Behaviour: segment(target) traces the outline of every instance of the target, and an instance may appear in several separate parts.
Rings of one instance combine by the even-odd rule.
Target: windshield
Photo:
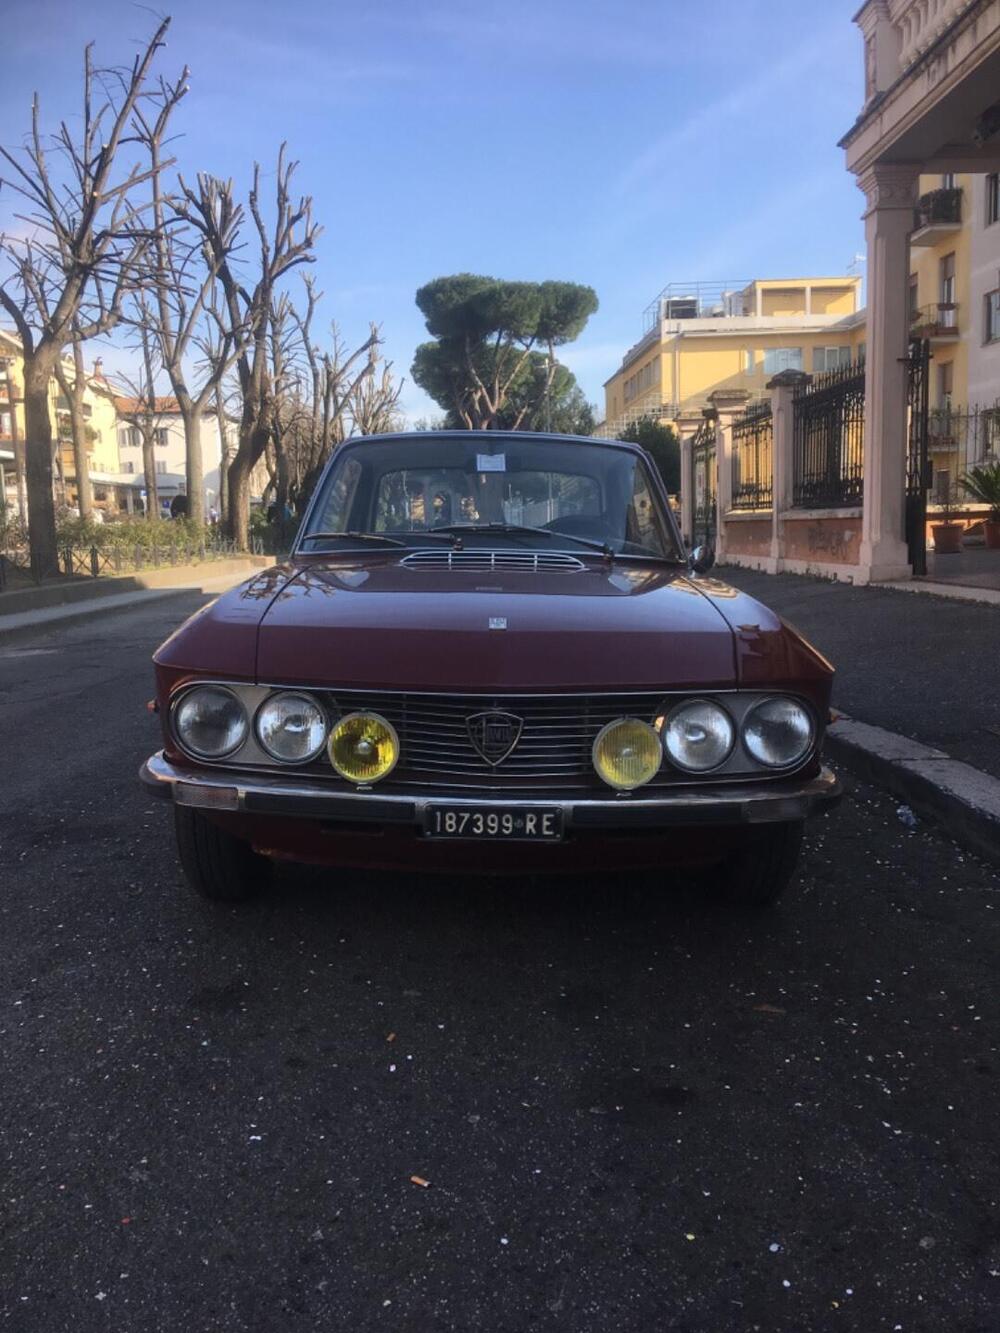
[[[508,542],[535,546],[544,540],[549,549],[562,545],[577,551],[588,545],[607,546],[614,553],[682,559],[643,460],[631,452],[607,445],[506,436],[499,432],[493,440],[436,437],[430,434],[398,440],[361,442],[342,446],[326,476],[303,538],[309,550],[347,547],[352,539],[371,534],[418,546],[432,534],[459,533],[463,542]]]

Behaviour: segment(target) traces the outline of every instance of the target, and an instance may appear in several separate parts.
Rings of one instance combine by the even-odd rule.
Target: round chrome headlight
[[[216,685],[195,686],[186,691],[173,710],[172,717],[173,730],[183,748],[196,758],[219,759],[234,753],[247,739],[249,727],[246,713],[242,703],[230,689]]]
[[[309,695],[291,692],[284,692],[270,696],[259,709],[256,719],[256,733],[262,748],[273,758],[283,763],[307,763],[321,753],[327,739],[327,718],[319,704]]]
[[[673,763],[684,770],[692,772],[708,772],[718,767],[730,756],[735,740],[735,727],[727,711],[719,705],[709,700],[691,700],[677,705],[664,719],[661,733],[664,750]]]
[[[328,754],[334,769],[346,779],[357,784],[369,784],[384,778],[394,768],[399,756],[400,745],[396,731],[386,719],[375,713],[355,712],[342,717],[332,728],[328,744]]]
[[[775,697],[758,703],[748,714],[743,724],[742,733],[743,744],[749,755],[758,762],[772,768],[790,767],[804,759],[813,744],[814,730],[811,716],[806,708],[794,699],[783,697]]]
[[[600,777],[609,785],[619,790],[631,790],[650,781],[659,771],[662,761],[662,751],[657,733],[650,724],[640,719],[624,717],[610,722],[600,731],[593,744],[592,754],[594,767]]]

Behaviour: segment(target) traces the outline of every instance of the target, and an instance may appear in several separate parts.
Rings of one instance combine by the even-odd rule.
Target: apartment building
[[[643,314],[647,332],[625,355],[621,366],[605,383],[605,420],[598,432],[612,438],[631,422],[645,416],[673,422],[684,416],[696,416],[709,402],[710,393],[724,391],[751,401],[764,397],[767,382],[779,371],[791,369],[820,374],[864,355],[864,325],[859,309],[861,278],[851,275],[707,283],[671,283],[661,291]]]

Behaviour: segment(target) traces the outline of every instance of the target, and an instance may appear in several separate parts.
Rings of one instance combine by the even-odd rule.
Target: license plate
[[[437,838],[459,838],[477,840],[500,840],[557,841],[562,839],[563,833],[562,811],[557,808],[491,808],[485,811],[481,808],[446,805],[432,805],[425,811],[424,831],[427,836]]]

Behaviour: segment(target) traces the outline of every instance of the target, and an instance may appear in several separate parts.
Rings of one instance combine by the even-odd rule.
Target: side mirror
[[[689,566],[692,571],[699,574],[707,573],[713,568],[715,561],[715,552],[713,546],[700,544],[691,551],[689,558]]]

